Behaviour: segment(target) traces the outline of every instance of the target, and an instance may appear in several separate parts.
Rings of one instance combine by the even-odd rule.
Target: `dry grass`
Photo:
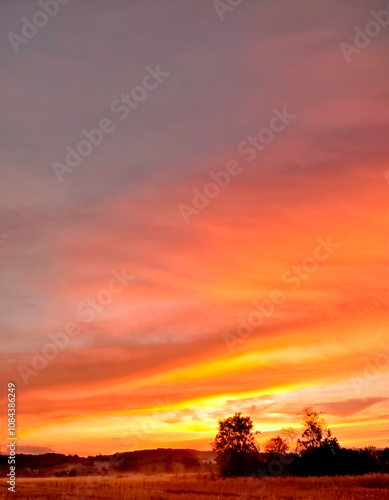
[[[116,478],[98,477],[31,479],[18,479],[16,494],[7,492],[7,485],[3,479],[0,483],[0,498],[7,498],[53,500],[88,499],[165,500],[201,500],[234,499],[292,500],[296,499],[309,500],[383,500],[389,498],[389,475],[379,474],[356,477],[288,478],[211,480],[207,477],[194,475],[183,477],[162,476],[140,477],[133,476]]]

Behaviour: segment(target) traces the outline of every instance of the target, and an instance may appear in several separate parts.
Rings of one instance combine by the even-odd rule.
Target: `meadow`
[[[389,474],[370,474],[363,476],[348,476],[296,478],[287,477],[269,478],[256,478],[215,479],[204,475],[174,475],[154,476],[100,477],[94,476],[70,478],[22,478],[18,480],[16,494],[8,493],[5,481],[0,481],[0,498],[55,500],[87,499],[168,500],[201,500],[232,499],[247,500],[252,499],[275,500],[328,500],[332,499],[343,500],[383,500],[389,498]]]

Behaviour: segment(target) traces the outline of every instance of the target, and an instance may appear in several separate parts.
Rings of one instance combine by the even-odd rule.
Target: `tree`
[[[325,421],[323,412],[316,411],[310,407],[306,407],[300,414],[302,417],[303,423],[305,428],[301,436],[305,439],[298,440],[298,443],[306,450],[320,449],[325,450],[330,453],[334,453],[341,448],[340,447],[337,438],[333,437],[330,430],[328,429]]]
[[[326,430],[326,433],[324,438],[320,444],[320,448],[332,454],[335,454],[340,448],[340,446],[337,438],[332,436],[330,429]]]
[[[265,451],[271,453],[275,453],[280,454],[285,453],[288,449],[289,447],[287,443],[284,439],[279,436],[277,436],[268,440],[265,444]]]
[[[315,411],[312,407],[306,407],[300,414],[302,418],[303,424],[305,428],[301,436],[301,437],[305,439],[299,439],[298,442],[305,449],[310,449],[319,447],[325,434],[326,429],[326,425],[324,417],[322,412]]]
[[[213,450],[217,452],[217,462],[221,474],[226,477],[251,475],[255,469],[259,455],[259,447],[255,440],[255,435],[260,433],[253,430],[253,423],[250,417],[244,416],[240,413],[236,413],[233,417],[229,417],[218,422],[219,430],[212,445]]]
[[[297,438],[300,434],[298,430],[292,427],[287,427],[289,428],[282,428],[280,432],[280,433],[288,444],[289,449],[293,452],[297,452],[299,448],[299,444],[297,440]]]

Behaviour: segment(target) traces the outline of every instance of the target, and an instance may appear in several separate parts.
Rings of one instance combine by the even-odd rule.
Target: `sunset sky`
[[[355,27],[363,28],[373,18],[370,11],[388,7],[384,1],[245,0],[220,18],[211,1],[73,1],[63,6],[36,34],[14,50],[8,33],[22,34],[23,18],[31,20],[40,7],[36,2],[5,2],[0,6],[2,124],[1,133],[0,221],[1,435],[6,435],[6,390],[9,380],[17,383],[18,452],[54,452],[84,455],[160,447],[210,449],[219,419],[239,411],[253,417],[261,444],[283,427],[300,425],[297,412],[308,405],[325,412],[328,425],[343,446],[388,446],[388,217],[389,177],[388,152],[389,110],[388,71],[389,27],[383,29],[348,62],[339,44],[354,44]],[[52,163],[66,163],[67,146],[73,149],[107,117],[113,130],[74,168],[57,177]],[[157,70],[154,88],[124,116],[112,104],[131,92]],[[248,144],[274,122],[279,127],[265,146],[256,149]],[[235,171],[224,188],[205,188],[219,172]],[[52,349],[53,337],[63,346]]]

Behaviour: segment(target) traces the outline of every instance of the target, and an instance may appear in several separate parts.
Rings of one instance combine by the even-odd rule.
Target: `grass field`
[[[18,480],[16,493],[9,493],[4,479],[0,484],[0,498],[65,500],[76,499],[117,499],[140,500],[200,500],[233,499],[247,500],[251,499],[284,500],[302,499],[307,500],[325,500],[329,499],[346,500],[385,500],[389,498],[389,475],[373,474],[375,475],[338,477],[306,478],[243,479],[212,480],[207,477],[196,476],[178,477],[167,476],[140,478],[133,477],[109,478],[105,477],[55,478],[40,479],[22,478]]]

